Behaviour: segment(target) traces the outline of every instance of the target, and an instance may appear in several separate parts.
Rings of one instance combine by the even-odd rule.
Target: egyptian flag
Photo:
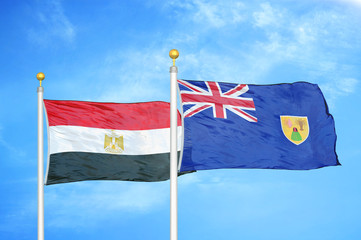
[[[48,125],[48,147],[49,155],[46,180],[46,185],[89,180],[110,180],[143,181],[147,182],[169,180],[170,156],[170,104],[166,102],[124,103],[108,103],[77,101],[44,100]],[[178,139],[181,139],[181,130],[180,117],[178,114]]]

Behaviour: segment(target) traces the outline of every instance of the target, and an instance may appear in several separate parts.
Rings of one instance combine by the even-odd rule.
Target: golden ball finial
[[[42,81],[45,79],[45,74],[41,72],[39,72],[36,76],[36,77],[40,82],[40,88],[41,86]]]
[[[175,59],[178,58],[179,54],[178,50],[174,49],[172,49],[171,51],[170,49],[169,55],[173,60],[173,66],[175,66]]]
[[[41,72],[39,72],[36,76],[36,78],[40,81],[44,80],[45,78],[45,74]]]
[[[174,59],[178,58],[179,54],[178,50],[174,49],[172,49],[171,51],[170,49],[169,56],[173,59]]]

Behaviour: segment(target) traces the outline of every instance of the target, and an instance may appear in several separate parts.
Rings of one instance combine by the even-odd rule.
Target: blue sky
[[[156,100],[169,101],[169,67],[172,63],[167,52],[175,47],[181,52],[178,60],[179,78],[260,84],[306,81],[319,84],[334,116],[338,138],[336,149],[342,166],[307,171],[257,170],[216,170],[202,171],[179,178],[179,239],[189,240],[250,239],[260,240],[305,239],[361,239],[361,174],[360,82],[361,78],[361,0],[249,1],[226,0],[220,1],[193,0],[147,1],[57,1],[17,1],[0,2],[0,23],[2,35],[0,42],[1,85],[0,90],[0,192],[0,239],[37,239],[37,87],[36,72],[43,71],[47,77],[43,82],[45,98],[52,99],[128,102],[151,101]],[[109,181],[96,181],[56,185],[45,187],[45,237],[52,240],[63,239],[169,239],[169,181],[157,183],[141,183]]]

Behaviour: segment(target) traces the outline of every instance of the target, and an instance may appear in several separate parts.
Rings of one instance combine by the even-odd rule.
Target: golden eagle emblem
[[[104,150],[109,153],[122,153],[124,150],[124,143],[123,136],[116,133],[115,132],[114,130],[111,130],[111,133],[107,134],[105,134],[104,146]]]

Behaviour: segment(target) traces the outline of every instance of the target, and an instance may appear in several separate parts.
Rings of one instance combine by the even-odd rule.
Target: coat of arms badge
[[[283,133],[288,140],[297,145],[299,145],[304,142],[308,138],[309,134],[309,125],[307,116],[280,116],[280,119]]]
[[[118,134],[113,130],[111,130],[111,133],[107,134],[105,134],[104,146],[104,150],[109,153],[122,153],[124,150],[124,143],[123,136]]]

